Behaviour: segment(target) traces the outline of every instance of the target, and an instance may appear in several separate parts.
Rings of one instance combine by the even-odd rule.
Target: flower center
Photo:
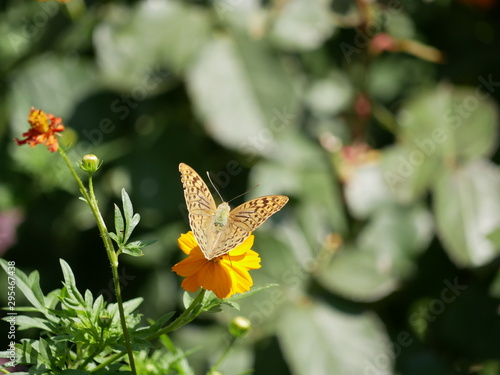
[[[32,112],[29,116],[28,120],[32,127],[32,128],[41,133],[45,133],[48,132],[49,128],[49,123],[48,119],[46,115],[43,111],[39,110]]]

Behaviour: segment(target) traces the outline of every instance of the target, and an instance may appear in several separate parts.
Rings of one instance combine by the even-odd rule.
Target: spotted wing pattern
[[[211,258],[220,256],[227,253],[242,243],[249,237],[250,233],[260,226],[271,216],[282,208],[288,201],[288,197],[279,195],[272,195],[270,196],[265,196],[250,200],[230,211],[229,219],[227,225],[219,231],[208,231],[213,234],[209,239],[209,243],[212,247],[208,249]]]
[[[178,166],[181,173],[181,179],[184,189],[184,194],[187,206],[190,226],[201,250],[207,257],[207,250],[209,246],[207,233],[210,229],[210,223],[213,223],[215,212],[217,207],[208,187],[199,175],[188,165],[182,163]]]
[[[288,201],[288,197],[279,195],[263,196],[246,202],[230,211],[226,225],[217,227],[214,220],[217,208],[214,200],[207,186],[198,174],[190,167],[185,164],[181,163],[179,167],[184,188],[184,193],[189,213],[189,220],[191,228],[200,248],[207,259],[211,259],[226,254],[244,241],[251,233],[271,216],[282,208]]]

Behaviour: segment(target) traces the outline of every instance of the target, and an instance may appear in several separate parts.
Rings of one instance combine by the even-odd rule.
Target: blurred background
[[[292,198],[286,207],[257,231],[254,249],[262,255],[262,268],[252,272],[256,286],[280,284],[243,301],[241,312],[228,307],[220,314],[207,314],[175,334],[174,341],[186,349],[202,346],[190,359],[196,373],[202,373],[218,357],[227,340],[227,322],[237,314],[251,319],[254,329],[222,366],[224,374],[239,374],[252,367],[256,374],[406,374],[500,374],[500,257],[500,177],[497,139],[500,90],[500,7],[495,0],[399,0],[377,1],[318,0],[68,1],[2,0],[0,7],[0,254],[26,273],[38,268],[44,293],[61,286],[60,257],[74,269],[79,288],[113,299],[110,268],[96,226],[60,156],[43,147],[16,146],[13,140],[28,129],[27,118],[31,105],[62,118],[67,129],[60,143],[70,147],[68,154],[75,163],[90,152],[105,161],[95,180],[100,206],[111,229],[114,203],[120,203],[120,190],[126,188],[141,219],[134,239],[157,240],[141,258],[121,257],[121,273],[124,298],[143,297],[142,314],[155,319],[170,310],[182,310],[180,280],[169,268],[184,257],[175,244],[179,235],[189,230],[178,164],[187,163],[204,176],[207,170],[226,201],[247,191],[231,205],[265,194],[284,194]],[[0,299],[5,307],[7,287],[2,273]],[[5,348],[6,334],[0,337]]]

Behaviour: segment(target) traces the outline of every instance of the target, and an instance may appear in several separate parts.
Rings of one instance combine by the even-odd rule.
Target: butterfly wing
[[[284,196],[275,195],[271,196],[265,196],[248,201],[230,211],[229,218],[226,226],[221,229],[210,231],[209,244],[210,248],[206,251],[210,254],[210,259],[227,253],[245,241],[253,231],[268,219],[272,215],[281,209],[288,201],[288,197]]]
[[[215,228],[212,223],[209,226],[207,233],[208,240],[207,243],[207,251],[204,256],[208,259],[212,259],[227,253],[243,242],[251,233],[235,226],[233,223],[229,222],[223,228]]]
[[[278,211],[288,202],[289,198],[281,195],[270,195],[256,198],[242,204],[234,209],[230,213],[230,222],[235,226],[249,232],[253,231],[266,221],[271,216]]]
[[[183,163],[179,163],[179,169],[184,190],[184,194],[189,214],[189,223],[195,237],[203,253],[208,257],[210,245],[211,240],[207,234],[210,233],[211,226],[213,226],[214,217],[216,209],[216,205],[208,187],[199,175],[189,166]]]

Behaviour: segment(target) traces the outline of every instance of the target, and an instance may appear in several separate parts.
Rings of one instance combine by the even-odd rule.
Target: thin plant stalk
[[[136,371],[131,342],[126,322],[119,280],[118,269],[118,257],[116,253],[104,221],[98,207],[98,203],[94,193],[91,173],[89,173],[89,192],[86,188],[73,167],[69,159],[63,149],[59,147],[59,151],[70,171],[76,181],[85,200],[89,206],[94,216],[108,256],[111,266],[114,285],[119,312],[120,320],[123,332],[132,374],[132,375],[136,375]]]

